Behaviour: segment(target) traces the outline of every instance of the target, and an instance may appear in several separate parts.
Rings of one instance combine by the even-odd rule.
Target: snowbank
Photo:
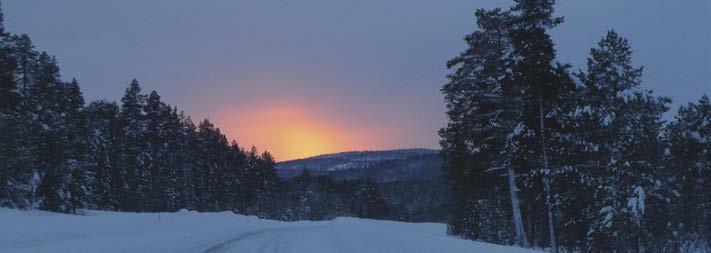
[[[457,239],[446,235],[444,225],[427,223],[419,224],[347,218],[341,218],[331,221],[309,222],[283,222],[259,219],[249,216],[236,215],[230,212],[210,213],[200,213],[184,210],[174,213],[128,213],[87,211],[85,216],[60,214],[40,211],[24,211],[0,208],[0,252],[307,252],[311,253],[326,252],[485,252],[515,253],[534,252],[522,249]]]

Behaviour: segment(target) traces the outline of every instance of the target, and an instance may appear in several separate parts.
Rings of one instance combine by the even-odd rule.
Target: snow
[[[628,204],[627,202],[628,207],[631,211],[634,216],[639,218],[640,217],[644,214],[645,208],[645,202],[646,196],[644,188],[640,186],[635,186],[633,192],[633,196],[628,199]]]
[[[513,135],[516,136],[520,135],[524,130],[525,128],[526,127],[522,124],[524,123],[520,123],[514,128],[513,133]]]
[[[586,106],[584,107],[577,107],[573,113],[573,117],[574,116],[578,117],[585,114],[590,115],[592,115],[592,110],[590,106]]]
[[[205,213],[183,210],[173,213],[129,213],[86,211],[84,216],[60,214],[40,211],[28,211],[0,208],[0,252],[195,252],[308,252],[312,253],[327,252],[468,252],[517,253],[536,252],[530,250],[465,240],[446,235],[446,225],[430,223],[408,223],[347,218],[340,218],[330,221],[316,221],[284,222],[258,219],[251,216],[236,215],[230,212]]]
[[[635,100],[639,98],[641,94],[648,92],[642,89],[638,86],[634,86],[624,90],[620,91],[617,92],[617,97],[622,99],[626,102],[630,102]]]
[[[608,228],[612,226],[612,220],[614,215],[613,210],[614,210],[613,207],[609,206],[605,206],[607,207],[603,207],[600,211],[600,214],[604,214],[605,216],[603,222],[601,223],[605,225],[604,226]]]
[[[608,126],[612,123],[613,119],[613,116],[611,114],[607,114],[602,120],[602,125],[604,126]]]
[[[703,137],[702,138],[700,133],[696,131],[692,131],[691,133],[690,131],[691,138],[697,142],[701,144],[703,144],[705,143],[705,139]]]

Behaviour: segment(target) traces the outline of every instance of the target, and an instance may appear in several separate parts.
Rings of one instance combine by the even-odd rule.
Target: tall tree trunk
[[[548,219],[549,232],[551,252],[558,253],[558,250],[556,238],[554,218],[552,198],[552,194],[550,184],[550,180],[548,175],[544,175],[543,178],[546,195],[546,203]]]
[[[530,196],[526,196],[528,205],[527,203],[526,208],[527,210],[526,215],[527,213],[526,222],[526,233],[529,237],[528,236],[529,241],[529,245],[535,248],[539,248],[539,243],[536,236],[535,229],[533,222],[533,219],[532,214],[534,213],[532,205],[529,203],[533,203]]]
[[[523,247],[529,247],[523,227],[522,217],[520,208],[518,195],[517,191],[518,191],[516,184],[515,173],[510,165],[508,171],[508,177],[511,201],[511,205],[513,213],[513,220],[515,228],[516,236],[516,244]]]
[[[554,216],[553,206],[552,199],[552,192],[550,184],[550,180],[549,173],[550,175],[549,161],[545,136],[544,112],[542,98],[541,99],[542,93],[539,87],[538,92],[539,115],[541,144],[543,164],[544,173],[543,174],[543,178],[544,188],[546,196],[546,203],[548,219],[549,232],[551,252],[558,253],[558,248],[556,238]]]

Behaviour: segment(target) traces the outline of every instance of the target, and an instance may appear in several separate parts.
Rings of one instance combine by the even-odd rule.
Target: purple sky
[[[146,91],[156,89],[168,103],[177,105],[197,119],[208,117],[245,145],[275,146],[248,136],[259,136],[257,128],[239,126],[271,123],[263,120],[256,122],[254,116],[276,105],[296,108],[332,128],[334,132],[363,131],[350,139],[359,139],[357,145],[334,145],[332,149],[371,149],[405,147],[437,147],[438,137],[435,131],[445,124],[444,109],[439,89],[445,81],[445,62],[464,48],[463,37],[474,29],[473,13],[476,8],[509,7],[511,1],[455,0],[440,1],[426,0],[304,0],[296,1],[278,0],[242,1],[134,0],[112,1],[78,0],[3,0],[7,30],[29,34],[38,48],[57,56],[65,79],[77,77],[88,99],[118,100],[131,78],[138,78]],[[673,1],[654,0],[559,1],[558,13],[567,19],[553,34],[561,61],[582,67],[590,47],[610,28],[629,38],[635,53],[633,63],[645,66],[644,85],[672,98],[675,106],[711,93],[711,82],[707,77],[711,70],[711,0]]]

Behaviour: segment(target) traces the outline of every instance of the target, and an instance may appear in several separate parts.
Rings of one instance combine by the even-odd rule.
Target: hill
[[[441,175],[441,161],[438,156],[438,151],[430,149],[400,149],[396,150],[368,151],[354,151],[323,155],[277,163],[276,167],[277,173],[281,178],[288,179],[293,178],[301,174],[306,168],[314,175],[328,175],[335,179],[361,179],[370,178],[379,182],[385,182],[411,180],[427,180]]]

